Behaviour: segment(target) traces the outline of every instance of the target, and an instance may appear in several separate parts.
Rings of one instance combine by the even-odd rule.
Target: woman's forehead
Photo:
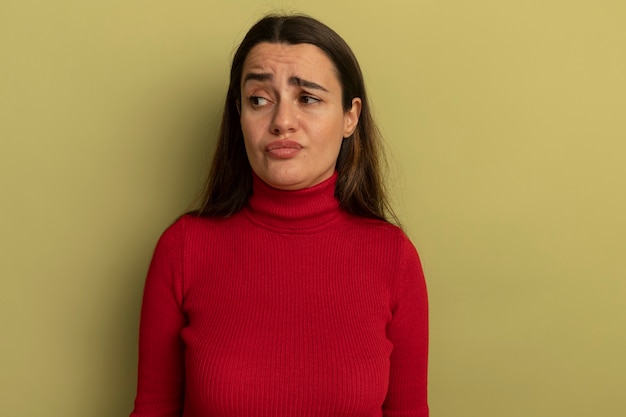
[[[307,44],[260,43],[251,49],[244,62],[242,78],[242,84],[251,78],[261,81],[273,81],[275,76],[288,79],[292,83],[296,79],[317,80],[324,80],[335,79],[338,83],[335,67],[329,58],[321,49],[314,45]]]

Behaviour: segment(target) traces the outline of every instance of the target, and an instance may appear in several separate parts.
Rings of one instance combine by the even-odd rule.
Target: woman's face
[[[323,51],[311,44],[288,45],[284,44],[260,43],[251,49],[244,63],[242,75],[240,110],[240,118],[247,156],[254,172],[264,181],[275,188],[292,190],[310,187],[327,179],[333,175],[342,140],[352,134],[356,127],[361,107],[361,99],[353,99],[351,109],[345,112],[342,105],[342,90],[333,64]]]

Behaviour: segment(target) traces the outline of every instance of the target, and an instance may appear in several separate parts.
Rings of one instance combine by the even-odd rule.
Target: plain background
[[[233,49],[251,24],[268,10],[305,11],[335,28],[351,45],[360,60],[390,156],[390,189],[407,231],[421,253],[427,275],[431,306],[430,402],[433,417],[533,417],[622,416],[626,414],[626,220],[626,3],[622,0],[556,0],[272,1],[4,0],[0,3],[0,355],[0,415],[8,417],[106,417],[129,414],[135,390],[137,327],[143,281],[157,236],[190,204],[205,175],[214,142]]]

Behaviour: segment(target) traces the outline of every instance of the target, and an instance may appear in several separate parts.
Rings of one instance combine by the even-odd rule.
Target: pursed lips
[[[266,147],[266,153],[273,157],[281,159],[286,159],[291,157],[297,154],[303,147],[298,142],[291,140],[279,140],[269,143]]]

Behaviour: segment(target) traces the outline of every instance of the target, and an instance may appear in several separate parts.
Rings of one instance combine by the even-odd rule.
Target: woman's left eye
[[[301,103],[306,104],[313,104],[319,102],[320,100],[312,96],[306,95],[304,95],[300,97],[300,99]]]

